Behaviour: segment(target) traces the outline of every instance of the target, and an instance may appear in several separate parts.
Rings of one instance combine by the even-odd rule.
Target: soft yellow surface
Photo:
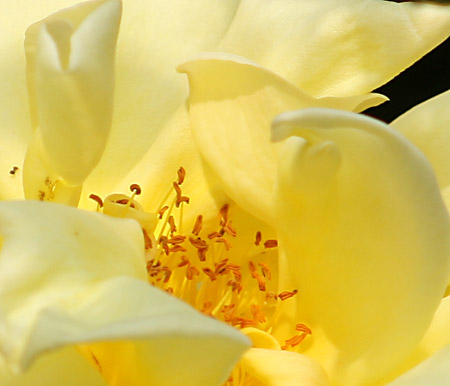
[[[278,146],[270,141],[270,126],[272,118],[283,111],[313,106],[336,107],[348,110],[353,110],[366,103],[376,105],[385,100],[382,96],[371,94],[357,97],[337,99],[332,98],[316,99],[304,93],[292,84],[268,70],[244,58],[226,54],[205,54],[198,59],[186,63],[179,67],[179,71],[186,72],[189,78],[190,92],[189,103],[190,123],[199,149],[208,166],[213,172],[212,177],[220,180],[226,192],[232,200],[252,214],[270,223],[273,215],[272,203],[278,153]]]
[[[431,163],[438,179],[441,190],[445,191],[450,185],[450,153],[448,147],[450,140],[450,91],[447,91],[413,108],[392,122],[392,126],[404,135],[422,151]],[[446,197],[447,208],[450,208],[450,200]]]
[[[119,0],[109,0],[100,2],[88,3],[66,10],[30,27],[25,44],[27,55],[27,75],[32,117],[41,133],[43,146],[48,156],[51,169],[70,185],[80,186],[96,165],[103,153],[111,126],[114,88],[114,66],[115,48],[121,13],[121,4]],[[24,167],[36,168],[38,165],[31,164]]]
[[[89,358],[92,352],[101,364],[101,371],[111,383],[119,376],[123,385],[141,385],[150,380],[157,384],[176,385],[182,379],[189,385],[219,385],[224,382],[240,355],[248,347],[248,340],[231,328],[199,313],[189,306],[148,284],[144,257],[142,231],[135,221],[118,219],[96,213],[86,212],[60,205],[35,202],[0,203],[0,232],[3,242],[0,258],[0,268],[2,316],[0,334],[0,346],[8,366],[15,371],[25,371],[39,353],[65,345],[87,342],[105,342],[85,346],[84,352]],[[111,350],[117,343],[105,343],[118,340],[126,349]],[[201,363],[208,364],[203,371],[190,371]],[[35,233],[38,228],[43,233]]]
[[[450,363],[450,346],[447,346],[432,356],[432,357],[421,363],[406,374],[400,377],[392,382],[387,384],[386,386],[445,386],[450,384],[449,361]]]
[[[281,115],[274,121],[273,136],[275,140],[287,139],[282,148],[277,187],[277,227],[281,251],[280,280],[297,284],[301,295],[296,297],[297,309],[287,307],[281,321],[300,320],[310,327],[313,333],[305,352],[319,361],[338,385],[358,385],[376,381],[399,365],[419,343],[429,324],[446,288],[450,266],[450,232],[448,215],[442,201],[431,167],[421,153],[392,129],[380,122],[366,117],[335,110],[307,109]],[[280,334],[285,328],[281,323],[276,334]]]
[[[104,378],[90,362],[77,350],[72,347],[66,347],[41,355],[37,360],[28,370],[19,375],[10,373],[6,368],[3,363],[0,363],[0,384],[3,386],[78,386],[109,386]]]
[[[299,385],[306,386],[325,386],[329,385],[328,378],[326,374],[319,364],[307,356],[292,352],[278,350],[272,350],[261,348],[253,348],[245,353],[240,363],[248,374],[258,380],[260,385],[269,386],[295,386]]]

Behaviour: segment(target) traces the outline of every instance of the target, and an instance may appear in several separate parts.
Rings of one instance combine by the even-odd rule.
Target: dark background
[[[376,107],[368,109],[362,113],[384,120],[386,123],[391,121],[412,107],[438,94],[450,89],[450,37],[445,42],[429,53],[411,67],[400,74],[390,82],[373,91],[383,94],[390,98],[390,101]],[[450,4],[450,0],[442,1],[438,2],[446,2]]]

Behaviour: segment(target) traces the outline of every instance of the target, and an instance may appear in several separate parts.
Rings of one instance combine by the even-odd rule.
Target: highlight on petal
[[[84,3],[55,14],[31,26],[28,30],[25,45],[27,56],[27,77],[31,111],[34,126],[38,126],[42,136],[42,141],[52,168],[66,183],[77,186],[81,184],[98,162],[103,152],[109,134],[112,118],[114,83],[114,63],[115,49],[121,14],[121,4],[119,0],[104,0]]]
[[[102,159],[87,183],[93,192],[104,188],[109,193],[115,189],[117,182],[124,178],[133,167],[144,157],[149,148],[153,146],[160,133],[164,133],[165,127],[186,99],[188,91],[185,78],[175,72],[175,68],[197,52],[214,50],[229,26],[240,0],[215,1],[205,0],[192,1],[188,0],[133,0],[124,2],[123,18],[117,47],[116,64],[116,88],[114,106],[114,117],[109,140]]]
[[[328,377],[320,365],[310,358],[304,355],[287,351],[266,349],[262,348],[253,348],[245,353],[240,363],[245,372],[259,381],[261,385],[268,386],[294,386],[298,385],[319,386],[325,386],[329,385]]]
[[[424,385],[431,386],[447,386],[450,382],[450,375],[448,366],[450,359],[450,346],[447,346],[405,374],[387,385],[388,386],[420,386]]]
[[[450,208],[450,153],[447,146],[450,142],[450,91],[447,91],[413,108],[401,116],[391,123],[392,127],[399,131],[404,135],[421,150],[431,163],[435,172],[442,192],[448,208]]]
[[[180,66],[177,70],[187,73],[190,87],[189,108],[191,126],[199,149],[208,166],[222,183],[225,191],[239,206],[246,208],[252,215],[270,222],[272,214],[272,197],[279,146],[270,142],[270,124],[275,115],[288,110],[313,106],[334,107],[352,110],[366,104],[377,104],[386,99],[374,94],[349,98],[330,98],[314,99],[274,73],[246,59],[232,55],[215,53],[217,54],[204,54],[195,59]]]
[[[63,308],[62,299],[73,297],[76,301],[76,294],[90,285],[117,276],[130,276],[145,280],[146,276],[142,231],[134,220],[122,220],[94,213],[80,211],[66,206],[30,201],[0,203],[0,234],[2,238],[2,248],[0,254],[0,273],[2,284],[0,291],[2,310],[0,322],[0,338],[2,353],[10,365],[18,369],[26,367],[38,352],[54,347],[51,334],[39,335],[32,334],[39,319],[45,315],[45,309],[57,305]],[[36,343],[35,339],[44,341]]]
[[[426,331],[447,285],[450,267],[450,229],[448,215],[441,199],[432,168],[422,154],[402,136],[385,124],[367,117],[330,109],[306,109],[280,115],[273,124],[274,140],[284,140],[279,163],[276,203],[277,211],[276,225],[281,253],[280,262],[280,281],[298,285],[295,306],[285,307],[275,335],[282,335],[286,325],[298,320],[308,325],[313,332],[305,353],[319,361],[338,385],[352,385],[375,382],[391,371],[410,355]]]
[[[67,347],[41,355],[29,369],[20,375],[11,373],[2,362],[0,365],[0,384],[3,386],[78,386],[108,386],[105,379],[90,362],[79,351],[72,347]]]
[[[450,7],[439,5],[414,2],[399,3],[374,0],[345,0],[337,2],[333,0],[286,0],[281,3],[269,1],[262,2],[242,1],[228,31],[216,50],[244,56],[276,72],[307,92],[315,96],[348,96],[367,93],[388,81],[447,38],[450,27]]]
[[[186,384],[219,385],[225,381],[232,368],[248,345],[247,339],[232,328],[205,316],[173,297],[147,284],[142,230],[134,220],[124,220],[54,204],[34,202],[0,203],[0,233],[3,243],[0,255],[0,278],[3,284],[0,293],[2,312],[0,319],[0,348],[9,368],[17,372],[26,371],[36,358],[48,351],[67,345],[80,345],[81,350],[111,383],[121,379],[129,385],[141,385],[145,382],[172,385],[185,378]],[[202,366],[203,371],[192,372],[193,368]]]

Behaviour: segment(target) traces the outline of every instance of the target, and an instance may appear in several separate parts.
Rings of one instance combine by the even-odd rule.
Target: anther
[[[228,214],[229,206],[230,205],[226,204],[220,209],[219,214],[220,212],[220,224],[221,226],[225,226],[227,224],[228,220]]]
[[[200,272],[199,273],[198,269],[191,265],[189,265],[186,270],[186,278],[189,280],[191,280],[195,277],[193,276],[198,276]]]
[[[140,195],[142,191],[140,186],[137,184],[131,184],[130,187],[130,191],[134,193],[136,195]]]
[[[184,181],[186,174],[186,172],[184,168],[182,167],[180,167],[177,172],[178,180],[178,184],[181,185]]]
[[[222,237],[218,238],[217,239],[216,237],[215,242],[219,243],[223,243],[225,245],[225,249],[228,251],[231,247],[231,245],[230,241]]]
[[[89,197],[91,199],[95,201],[99,206],[101,208],[103,207],[103,203],[102,199],[98,196],[94,194],[90,194]]]
[[[209,268],[207,267],[208,268],[203,268],[203,272],[212,280],[210,281],[214,281],[216,280],[216,276],[214,272]]]
[[[12,166],[14,167],[9,171],[9,174],[13,175],[17,174],[15,173],[20,169],[16,166]]]
[[[278,294],[278,298],[279,298],[283,301],[292,297],[298,293],[298,290],[294,289],[296,290],[290,291],[284,291]]]
[[[152,241],[145,229],[142,229],[144,237],[145,247],[145,249],[152,249],[153,245]]]
[[[257,233],[256,231],[255,244],[256,246],[260,245],[262,239],[262,235],[260,231],[258,231]]]
[[[170,216],[168,220],[169,225],[170,227],[170,231],[171,233],[175,233],[177,230],[177,226],[176,228],[174,217],[172,216]]]
[[[192,233],[193,234],[197,236],[201,230],[202,226],[203,217],[202,215],[198,215],[196,219],[196,221],[193,228]]]
[[[234,227],[233,228],[230,221],[229,223],[225,224],[222,229],[223,229],[224,232],[232,236],[232,237],[236,237],[237,233]]]
[[[312,333],[311,329],[304,324],[297,324],[295,329],[298,331],[307,333],[308,334],[312,334]]]
[[[159,214],[158,218],[161,219],[162,219],[162,218],[164,214],[169,208],[169,206],[166,206],[162,207],[158,212],[158,216]]]
[[[272,248],[277,247],[278,243],[277,240],[268,240],[264,242],[264,247],[267,248]]]
[[[271,280],[271,274],[269,266],[266,263],[262,262],[258,263],[258,264],[261,268],[262,273],[264,277],[265,277],[269,280]]]

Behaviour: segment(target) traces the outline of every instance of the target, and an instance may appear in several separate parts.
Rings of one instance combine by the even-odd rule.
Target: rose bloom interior
[[[385,102],[387,97],[372,93],[450,36],[450,7],[442,4],[372,0],[194,0],[97,0],[80,3],[72,0],[6,1],[0,17],[1,86],[0,205],[0,384],[8,386],[142,386],[146,385],[183,386],[444,386],[450,384],[450,308],[448,287],[450,274],[450,122],[450,92],[443,93],[410,110],[390,125],[357,113]]]

